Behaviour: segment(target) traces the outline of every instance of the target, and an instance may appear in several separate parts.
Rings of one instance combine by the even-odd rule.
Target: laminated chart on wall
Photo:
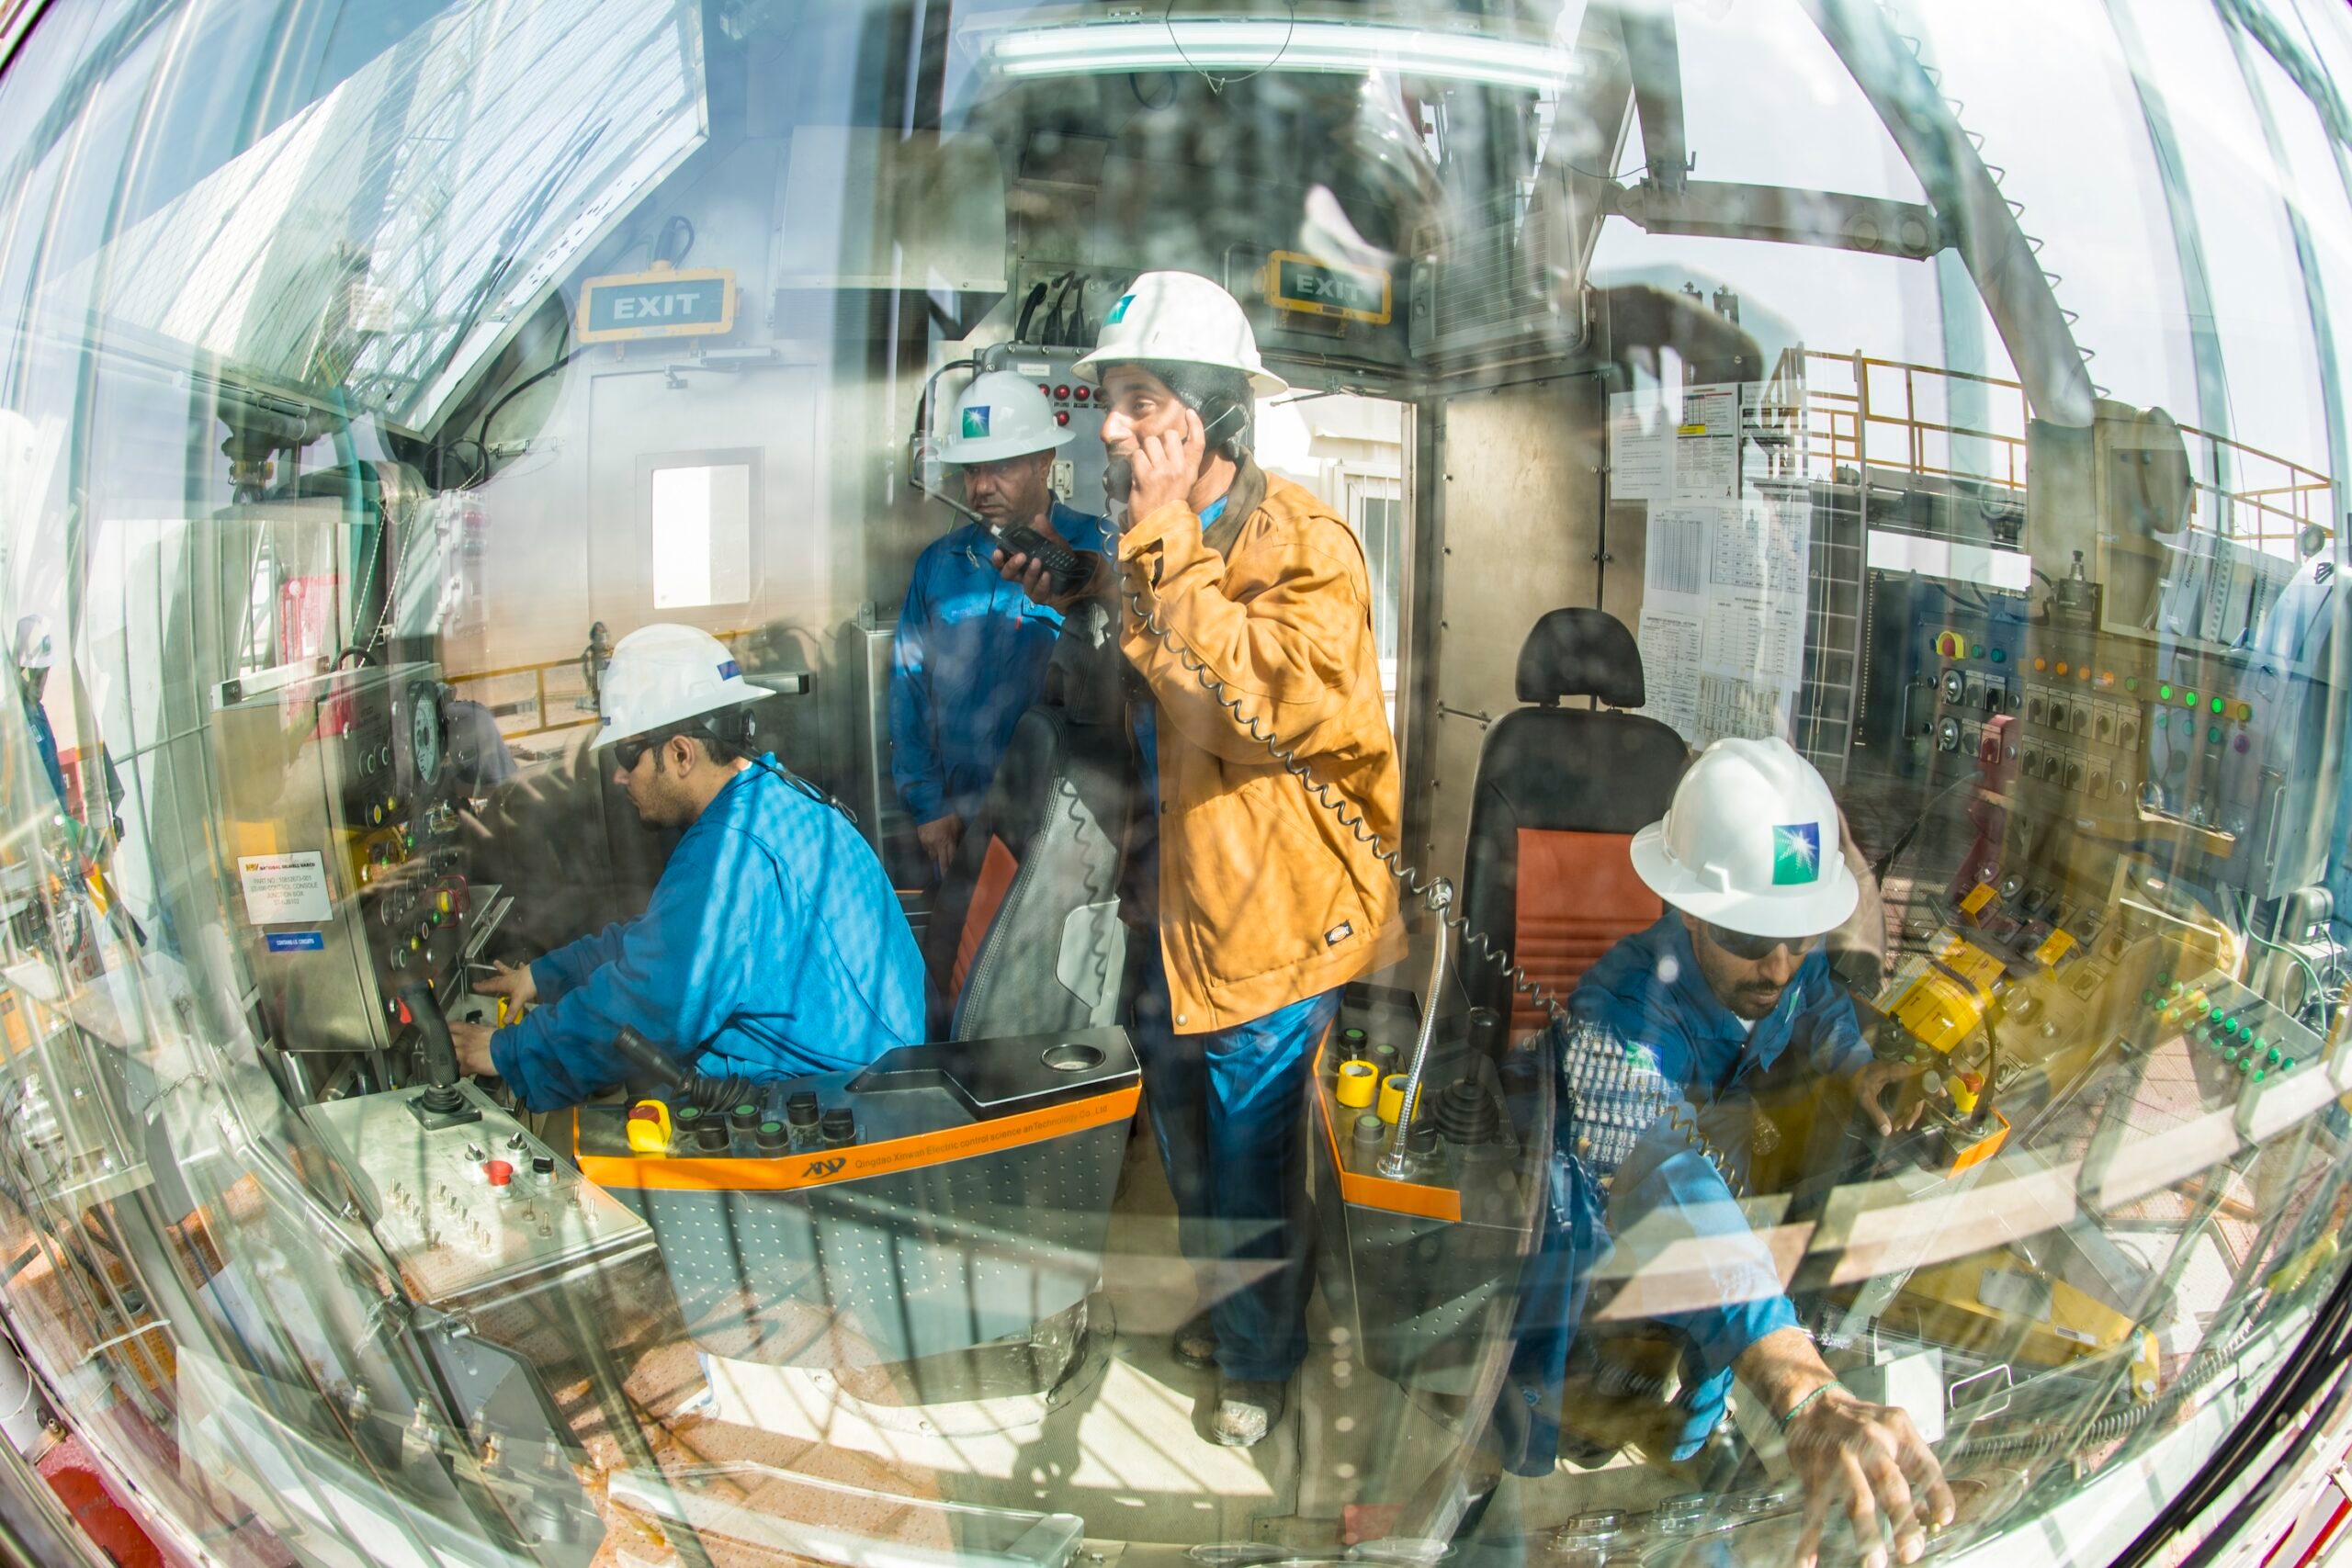
[[[1647,542],[1639,636],[1648,696],[1645,710],[1700,747],[1717,738],[1788,734],[1803,668],[1810,551],[1810,506],[1803,490],[1768,491],[1755,484],[1757,462],[1739,438],[1742,408],[1753,408],[1764,392],[1761,383],[1709,385],[1611,395],[1611,500],[1646,502]]]

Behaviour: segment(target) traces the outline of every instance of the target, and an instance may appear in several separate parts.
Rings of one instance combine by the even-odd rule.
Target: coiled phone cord
[[[1506,977],[1514,994],[1523,994],[1543,1009],[1553,1024],[1565,1026],[1569,1017],[1559,998],[1512,961],[1510,952],[1469,924],[1458,899],[1431,894],[1452,886],[1446,878],[1429,878],[1368,827],[1365,818],[1329,785],[1315,777],[1309,765],[1227,690],[1227,683],[1185,647],[1180,636],[1162,622],[1142,594],[1122,581],[1119,590],[1131,614],[1200,685],[1276,763],[1301,782],[1308,796],[1333,817],[1414,897],[1421,898],[1441,922],[1457,935],[1465,955],[1475,950],[1479,961]],[[1749,1195],[1725,1152],[1702,1134],[1694,1122],[1675,1118],[1669,1125],[1712,1166],[1736,1198]],[[1123,572],[1117,551],[1125,530],[1114,517],[1105,515],[1102,530],[1107,565],[1115,575]]]

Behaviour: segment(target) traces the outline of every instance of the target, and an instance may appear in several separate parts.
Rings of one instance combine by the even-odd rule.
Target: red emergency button
[[[503,1187],[510,1184],[514,1168],[511,1163],[503,1159],[492,1159],[485,1163],[483,1168],[489,1183],[492,1187]]]
[[[1066,384],[1056,386],[1053,395],[1057,399],[1068,400],[1070,396],[1070,387]]]
[[[1055,416],[1057,425],[1067,426],[1069,422],[1069,413],[1066,409],[1056,412]]]
[[[1081,402],[1087,401],[1091,394],[1090,386],[1080,384],[1075,388],[1074,396],[1076,400]]]

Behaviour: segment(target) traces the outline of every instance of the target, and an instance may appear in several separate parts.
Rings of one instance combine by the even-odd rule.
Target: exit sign
[[[1287,310],[1385,325],[1391,320],[1391,275],[1386,271],[1326,263],[1302,254],[1276,251],[1268,259],[1265,278],[1267,298],[1272,303]]]
[[[578,313],[577,340],[584,344],[725,333],[732,329],[736,297],[732,270],[718,269],[682,272],[659,267],[650,272],[591,279],[583,286]]]

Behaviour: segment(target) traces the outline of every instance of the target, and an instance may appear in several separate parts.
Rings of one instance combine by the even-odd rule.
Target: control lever
[[[460,1076],[454,1043],[437,999],[431,988],[420,978],[404,982],[396,992],[402,1009],[422,1041],[428,1088],[407,1101],[410,1110],[428,1131],[478,1122],[481,1111],[468,1101],[457,1087]]]
[[[1092,574],[1092,569],[1078,551],[1023,525],[998,525],[967,505],[916,481],[912,487],[984,528],[1008,556],[1025,555],[1045,568],[1057,592],[1073,593],[1083,588]]]
[[[631,1026],[623,1025],[615,1037],[614,1046],[633,1068],[670,1088],[675,1088],[687,1082],[687,1076],[673,1057],[650,1043]]]

